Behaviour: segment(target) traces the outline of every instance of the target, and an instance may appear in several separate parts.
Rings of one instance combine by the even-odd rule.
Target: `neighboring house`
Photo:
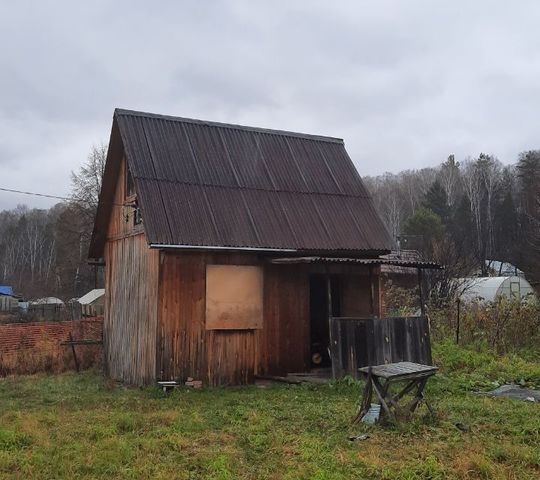
[[[103,315],[104,307],[104,303],[105,289],[93,289],[83,296],[76,301],[81,305],[81,311],[83,317],[93,317]]]
[[[105,263],[105,308],[104,331],[105,369],[112,378],[139,385],[157,380],[185,380],[188,376],[212,384],[237,384],[251,382],[255,374],[282,374],[309,370],[329,348],[329,316],[380,316],[380,256],[389,253],[393,243],[378,215],[371,198],[346,151],[342,139],[179,118],[122,110],[115,110],[106,165],[89,255]]]
[[[18,309],[18,298],[14,297],[13,292],[13,288],[10,286],[0,286],[0,312],[11,312]]]
[[[383,265],[381,268],[381,273],[384,281],[388,282],[389,284],[408,289],[418,287],[418,272],[416,268],[393,265]],[[393,251],[389,254],[382,257],[391,260],[397,260],[404,261],[409,263],[422,262],[421,254],[416,250],[403,249]]]

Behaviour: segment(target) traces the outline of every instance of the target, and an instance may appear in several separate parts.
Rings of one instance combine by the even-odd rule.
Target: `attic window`
[[[126,194],[126,199],[135,195],[135,191],[133,178],[129,168],[126,162],[126,184],[125,188]]]
[[[206,272],[206,330],[262,329],[263,319],[263,275],[262,268],[257,266],[217,265],[208,265]]]

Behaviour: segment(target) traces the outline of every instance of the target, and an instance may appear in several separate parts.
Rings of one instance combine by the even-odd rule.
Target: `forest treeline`
[[[15,209],[0,211],[0,284],[13,286],[15,292],[27,299],[49,296],[56,296],[65,300],[83,295],[101,281],[101,272],[88,264],[88,250],[104,167],[107,149],[106,145],[94,146],[85,164],[76,172],[71,174],[71,192],[68,201],[62,202],[49,209],[31,209],[24,205],[19,205]]]
[[[486,273],[488,260],[511,262],[525,272],[530,281],[537,283],[540,279],[540,151],[529,151],[521,154],[514,165],[504,165],[494,157],[486,154],[459,162],[452,156],[437,167],[403,171],[396,174],[389,173],[375,177],[363,177],[372,194],[377,208],[393,237],[400,242],[401,247],[419,250],[424,256],[447,266],[447,275],[462,276],[478,271]],[[72,175],[70,200],[60,203],[49,209],[30,209],[24,206],[0,212],[0,284],[11,285],[26,298],[55,295],[65,300],[84,294],[97,283],[101,287],[100,272],[88,264],[87,254],[105,162],[107,146],[93,147],[86,163]]]
[[[456,276],[464,276],[478,272],[486,274],[492,260],[512,263],[525,272],[530,281],[536,283],[540,280],[540,150],[522,152],[514,165],[504,165],[494,156],[484,154],[459,162],[452,155],[437,167],[417,170],[406,170],[396,174],[389,173],[375,177],[365,177],[364,180],[389,231],[403,248],[418,250],[426,257],[447,266],[450,274]]]

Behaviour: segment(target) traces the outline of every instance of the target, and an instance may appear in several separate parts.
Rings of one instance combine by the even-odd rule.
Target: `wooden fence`
[[[330,351],[334,378],[339,378],[348,374],[358,379],[358,368],[365,366],[405,361],[431,365],[432,361],[429,328],[427,317],[419,317],[369,318],[331,317],[330,322]]]

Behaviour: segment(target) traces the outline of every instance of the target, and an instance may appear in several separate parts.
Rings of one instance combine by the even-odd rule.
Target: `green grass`
[[[349,426],[362,387],[351,382],[340,382],[323,386],[274,385],[266,387],[219,388],[196,390],[180,389],[167,396],[157,389],[126,389],[113,384],[94,373],[15,377],[0,380],[0,478],[16,478],[265,479],[400,479],[495,478],[536,479],[540,477],[540,406],[532,403],[476,396],[473,392],[511,381],[540,387],[540,363],[535,363],[531,354],[527,361],[515,354],[503,357],[495,357],[485,348],[463,349],[446,342],[434,346],[435,360],[442,372],[429,384],[428,392],[438,414],[436,419],[429,418],[423,406],[412,421],[398,426]],[[347,437],[352,434],[369,433],[370,439],[353,444]],[[458,422],[470,425],[470,431],[464,433],[454,426]]]

